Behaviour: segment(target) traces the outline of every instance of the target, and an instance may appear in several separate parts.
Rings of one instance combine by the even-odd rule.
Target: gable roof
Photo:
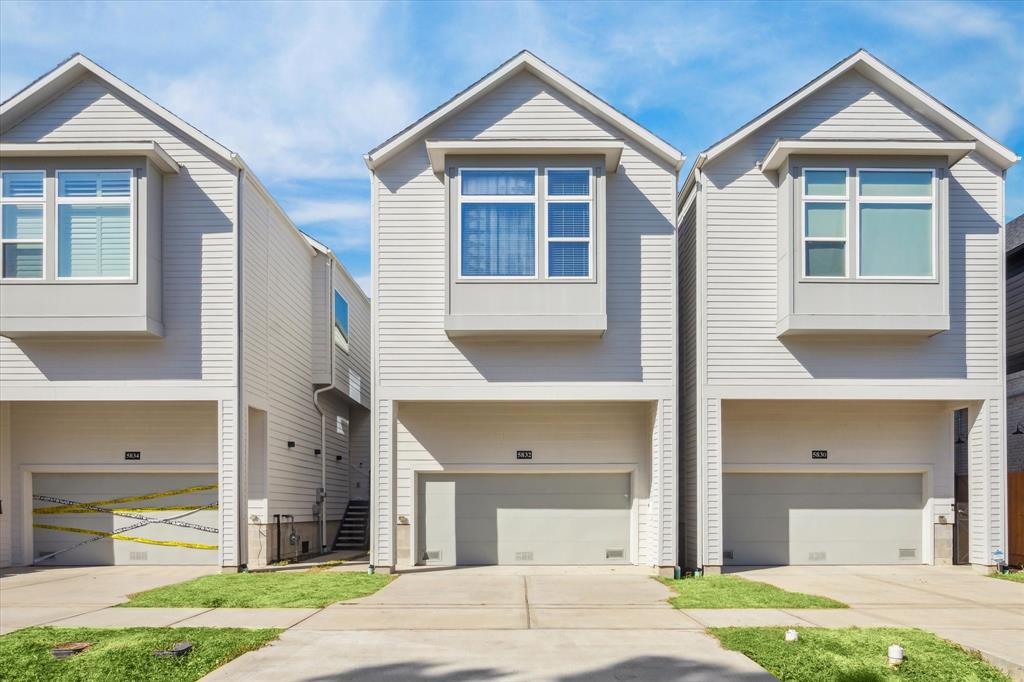
[[[975,125],[890,67],[866,50],[862,48],[833,66],[805,85],[697,155],[681,193],[686,193],[692,184],[691,177],[706,163],[721,155],[752,134],[761,127],[830,84],[843,75],[854,70],[881,86],[917,113],[952,133],[958,140],[975,141],[979,152],[1003,170],[1020,160],[1016,153],[987,134]]]
[[[0,104],[0,134],[4,134],[15,127],[35,111],[62,91],[86,75],[96,78],[127,99],[156,117],[165,121],[199,143],[219,158],[232,166],[241,167],[237,154],[152,100],[81,53],[76,53]]]
[[[618,127],[670,164],[677,170],[681,167],[685,158],[682,153],[593,93],[579,85],[527,50],[523,50],[471,85],[403,130],[369,151],[363,158],[371,171],[416,140],[441,121],[465,108],[512,77],[522,72],[529,72],[598,117]]]

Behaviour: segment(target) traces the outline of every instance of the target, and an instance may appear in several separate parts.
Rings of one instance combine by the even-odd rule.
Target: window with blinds
[[[133,249],[132,226],[132,171],[57,171],[57,263],[58,277],[73,279],[126,279],[132,277],[132,253]]]
[[[460,221],[460,276],[465,277],[489,277],[532,278],[536,276],[537,249],[537,233],[536,218],[537,196],[536,187],[537,171],[533,169],[463,169],[460,173],[459,211]]]
[[[0,174],[0,211],[2,222],[0,229],[0,254],[2,277],[9,279],[42,279],[45,275],[44,244],[45,240],[45,201],[44,190],[45,174],[41,171],[5,171]]]
[[[547,169],[547,273],[550,278],[588,278],[590,274],[590,262],[592,229],[591,222],[591,173],[589,169]]]

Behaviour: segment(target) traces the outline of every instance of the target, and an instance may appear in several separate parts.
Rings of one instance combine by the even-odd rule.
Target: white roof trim
[[[832,140],[818,139],[810,140],[780,139],[775,142],[765,157],[759,164],[762,171],[774,171],[779,169],[791,154],[824,155],[828,154],[845,155],[886,155],[893,154],[909,156],[946,156],[950,166],[954,165],[977,147],[977,143],[973,141],[917,141],[895,140]]]
[[[84,142],[0,143],[0,158],[33,157],[108,157],[143,156],[149,159],[165,174],[178,174],[180,165],[155,141],[141,141],[139,142]]]
[[[523,51],[401,132],[367,153],[364,157],[367,166],[372,170],[417,139],[442,120],[464,108],[503,81],[524,70],[528,70],[565,94],[578,104],[621,129],[639,141],[678,170],[682,166],[684,159],[682,153],[584,88],[568,78],[529,52]]]
[[[236,155],[232,151],[146,96],[83,55],[76,54],[11,97],[0,105],[0,134],[5,133],[14,127],[59,92],[85,75],[92,75],[157,117],[166,121],[207,148],[232,166],[239,167]]]
[[[514,155],[537,154],[579,154],[602,155],[605,159],[605,172],[616,173],[624,147],[623,140],[539,139],[482,139],[480,140],[426,140],[426,146],[431,165],[435,173],[444,172],[446,155],[478,155],[501,154]]]
[[[918,112],[962,138],[977,141],[979,152],[1004,169],[1014,164],[1019,158],[1014,152],[989,136],[964,118],[866,51],[862,49],[834,66],[774,106],[705,151],[706,161],[712,160],[752,133],[761,126],[818,91],[840,76],[855,68],[864,75],[878,82]]]

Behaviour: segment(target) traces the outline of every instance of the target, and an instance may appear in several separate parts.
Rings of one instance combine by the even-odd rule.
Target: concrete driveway
[[[208,682],[259,679],[285,681],[388,680],[447,682],[494,679],[509,680],[775,680],[743,655],[723,650],[715,639],[703,633],[703,625],[666,604],[670,591],[651,579],[648,571],[635,568],[611,569],[510,567],[506,566],[407,572],[383,591],[357,602],[332,605],[299,622],[268,647],[236,659],[205,678]]]
[[[937,566],[910,566],[806,567],[731,569],[736,574],[789,590],[805,592],[833,598],[849,604],[849,611],[817,611],[787,610],[774,617],[775,624],[803,624],[830,625],[823,618],[854,619],[849,625],[885,627],[914,627],[924,629],[980,653],[990,662],[1019,679],[1024,677],[1024,585],[981,575],[969,567]],[[763,617],[775,610],[763,610]]]
[[[100,567],[61,567],[4,569],[0,578],[0,634],[24,627],[47,624],[98,611],[127,600],[129,594],[183,581],[218,572],[217,566],[104,566]]]

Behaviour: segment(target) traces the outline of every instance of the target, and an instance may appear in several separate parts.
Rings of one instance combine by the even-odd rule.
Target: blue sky
[[[1010,147],[1024,154],[1024,2],[994,2],[651,3],[515,2],[491,3],[169,3],[19,2],[0,2],[0,97],[7,97],[78,50],[242,155],[302,228],[331,246],[367,290],[369,278],[369,182],[360,155],[525,47],[682,150],[689,158],[855,50],[864,47]],[[1009,219],[1024,212],[1024,167],[1015,167],[1008,176],[1006,212]]]

